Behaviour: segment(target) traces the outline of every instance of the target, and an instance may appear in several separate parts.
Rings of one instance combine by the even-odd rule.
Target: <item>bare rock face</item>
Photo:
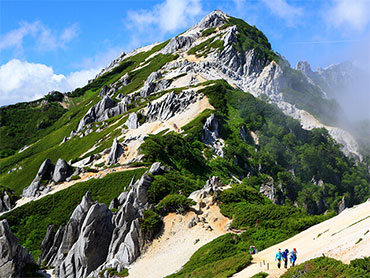
[[[125,123],[129,129],[137,129],[140,125],[138,121],[138,117],[136,113],[131,113],[129,116],[129,117]]]
[[[86,125],[90,123],[107,120],[111,117],[122,114],[123,113],[127,111],[127,106],[126,104],[121,102],[121,103],[116,104],[112,99],[107,96],[104,96],[103,99],[96,104],[90,108],[83,118],[80,121],[78,125],[77,132],[83,130]]]
[[[338,214],[339,214],[344,211],[347,207],[348,206],[347,202],[348,203],[346,198],[343,196],[341,200],[338,205]]]
[[[160,163],[155,163],[139,180],[134,183],[134,177],[129,186],[129,191],[122,192],[112,205],[117,208],[121,206],[117,214],[113,216],[111,211],[104,205],[93,202],[88,191],[74,211],[68,223],[65,227],[60,227],[57,232],[53,232],[53,227],[50,226],[42,243],[42,252],[39,259],[39,263],[55,266],[55,273],[57,277],[77,277],[98,276],[99,272],[106,268],[113,267],[120,271],[131,263],[139,256],[144,243],[144,238],[140,230],[139,219],[143,217],[144,210],[148,208],[148,195],[147,191],[153,180],[152,175],[162,174],[165,169]]]
[[[14,203],[12,203],[11,199],[7,191],[5,189],[4,191],[0,191],[0,212],[8,211],[14,207]]]
[[[191,199],[198,203],[203,202],[208,204],[212,204],[214,199],[213,198],[214,194],[216,198],[217,197],[217,193],[220,189],[221,186],[222,188],[222,183],[218,176],[212,176],[212,177],[208,179],[205,186],[201,189],[193,192],[190,194],[189,199]]]
[[[184,91],[179,94],[175,94],[174,92],[169,93],[163,101],[153,104],[149,103],[146,108],[145,116],[147,121],[150,122],[157,120],[161,120],[165,121],[173,117],[176,113],[180,113],[186,110],[189,105],[197,101],[197,95],[192,91]]]
[[[46,179],[50,179],[49,178],[52,174],[54,166],[52,163],[50,159],[46,159],[41,165],[36,175],[36,176],[30,185],[24,189],[22,195],[25,197],[36,197],[40,195],[39,189],[40,189],[41,184],[41,180]]]
[[[118,142],[117,138],[115,138],[112,145],[111,150],[109,154],[107,159],[107,163],[108,165],[112,165],[118,162],[121,155],[122,155],[123,151],[123,146]]]
[[[77,206],[73,213],[70,219],[65,227],[60,227],[56,234],[52,233],[52,228],[49,227],[45,238],[42,244],[42,253],[39,258],[39,262],[48,265],[58,266],[64,258],[65,254],[69,252],[74,244],[77,240],[81,231],[81,228],[88,212],[90,208],[94,203],[89,192],[87,192],[82,199],[81,203]]]
[[[22,273],[25,266],[29,263],[34,263],[32,256],[26,252],[26,249],[20,246],[17,238],[11,232],[8,223],[5,219],[0,222],[0,277],[17,278],[22,277]]]
[[[72,175],[72,171],[70,167],[65,160],[59,158],[55,166],[54,172],[53,174],[53,178],[52,178],[56,184],[57,183],[64,182],[68,176]]]
[[[101,264],[105,261],[107,254],[111,236],[113,230],[112,217],[112,212],[103,204],[93,204],[90,208],[81,227],[81,231],[77,240],[60,265],[56,270],[57,277],[86,277]]]
[[[224,145],[224,142],[222,138],[220,138],[219,131],[219,126],[218,121],[215,115],[216,114],[211,114],[207,119],[205,125],[204,123],[203,129],[202,142],[210,146],[213,150],[218,156],[223,157],[224,155],[223,149]]]
[[[167,54],[172,53],[178,50],[186,50],[190,49],[190,48],[197,37],[187,36],[179,35],[179,36],[172,38],[170,41],[161,51],[162,54]]]

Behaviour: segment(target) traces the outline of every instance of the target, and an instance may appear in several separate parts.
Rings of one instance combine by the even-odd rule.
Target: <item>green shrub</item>
[[[160,201],[158,205],[155,206],[155,210],[159,212],[162,215],[166,215],[167,213],[174,212],[184,212],[190,209],[191,206],[195,204],[195,202],[187,198],[186,196],[178,194],[170,194],[165,197]]]
[[[351,265],[347,265],[337,260],[323,256],[323,257],[316,258],[305,262],[299,265],[290,268],[286,273],[281,276],[281,278],[287,278],[300,277],[304,278],[319,277],[335,278],[336,277],[349,278],[353,278],[357,277],[366,278],[370,277],[370,272],[363,269],[359,267],[354,267]]]
[[[363,257],[365,258],[361,258],[353,260],[350,261],[350,265],[356,268],[359,268],[363,269],[369,273],[370,273],[370,257]]]
[[[71,176],[70,179],[71,181],[76,180],[78,180],[82,178],[78,175],[73,175],[75,176]]]
[[[160,216],[155,212],[149,209],[144,211],[144,218],[140,219],[140,226],[142,231],[146,234],[156,235],[156,234],[160,232],[161,228],[162,228],[163,222]]]

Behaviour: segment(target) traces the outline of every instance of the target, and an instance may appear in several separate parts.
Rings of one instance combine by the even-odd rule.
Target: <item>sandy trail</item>
[[[316,225],[283,242],[264,250],[253,256],[253,260],[251,265],[242,271],[232,276],[240,278],[250,277],[261,271],[269,273],[269,277],[279,277],[286,271],[283,269],[278,269],[274,259],[278,248],[287,248],[290,250],[297,247],[298,255],[297,264],[324,255],[333,258],[338,259],[346,263],[355,258],[359,258],[365,256],[370,256],[370,232],[366,233],[370,228],[370,201],[367,202],[344,211],[340,214],[326,221]],[[363,239],[356,244],[361,237]],[[267,263],[270,267],[267,271]]]
[[[206,223],[199,223],[195,226],[189,229],[188,224],[196,214],[192,212],[187,213],[185,216],[173,213],[170,214],[164,218],[165,225],[163,234],[159,238],[155,240],[147,247],[147,251],[142,255],[139,258],[135,263],[130,266],[129,273],[129,278],[142,278],[146,277],[155,278],[160,278],[171,274],[179,270],[201,246],[226,233],[227,233],[227,224],[230,220],[221,214],[218,206],[210,206],[210,209],[204,211],[203,215],[206,219]],[[209,224],[213,229],[212,231],[205,229]]]

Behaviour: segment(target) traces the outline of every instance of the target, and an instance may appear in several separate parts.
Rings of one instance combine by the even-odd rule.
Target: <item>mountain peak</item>
[[[227,14],[220,10],[214,10],[214,11],[206,15],[196,26],[203,29],[208,28],[216,27],[224,24],[229,16]]]

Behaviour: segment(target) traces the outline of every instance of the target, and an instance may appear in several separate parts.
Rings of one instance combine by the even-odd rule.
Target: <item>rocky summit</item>
[[[274,51],[263,31],[217,9],[188,29],[167,41],[139,48],[129,53],[123,52],[85,86],[66,93],[53,92],[34,102],[0,108],[6,120],[2,121],[1,131],[11,135],[20,122],[12,122],[12,114],[16,120],[25,111],[42,120],[17,133],[20,138],[6,143],[14,149],[1,158],[0,187],[0,277],[30,277],[42,275],[61,278],[94,277],[154,277],[244,277],[242,273],[266,272],[272,275],[283,274],[285,269],[275,270],[275,263],[264,257],[271,249],[297,247],[303,261],[322,256],[322,252],[305,253],[303,245],[278,246],[285,240],[308,234],[311,226],[322,227],[341,216],[348,227],[322,228],[318,234],[306,236],[321,242],[320,236],[335,236],[353,225],[358,225],[359,230],[343,248],[359,260],[346,267],[335,260],[328,262],[350,273],[346,277],[364,277],[369,258],[369,235],[363,226],[368,215],[352,223],[346,216],[352,207],[362,203],[361,208],[369,205],[370,190],[369,143],[364,136],[338,121],[341,111],[337,88],[344,86],[351,88],[352,77],[359,74],[354,65],[348,62],[313,71],[308,62],[300,61],[294,69],[283,56]],[[329,259],[322,257],[313,262],[313,266]],[[327,252],[340,246],[332,241]],[[344,260],[344,254],[333,253],[335,258]],[[261,256],[254,254],[256,250],[263,251]]]

